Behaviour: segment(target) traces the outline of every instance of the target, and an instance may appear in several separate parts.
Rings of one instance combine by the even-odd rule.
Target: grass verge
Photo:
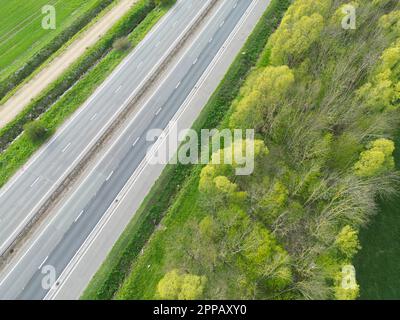
[[[198,167],[178,165],[169,165],[165,169],[120,238],[115,245],[104,263],[96,274],[83,294],[82,299],[112,299],[124,280],[130,273],[132,265],[135,264],[142,248],[148,241],[159,223],[173,203],[180,203],[177,198],[184,185],[184,197],[191,198],[186,193],[193,191],[193,186],[197,186],[196,181],[199,171]],[[268,39],[278,25],[284,13],[290,4],[291,0],[273,0],[228,71],[223,80],[214,93],[193,126],[196,131],[202,128],[213,128],[218,126],[228,114],[232,102],[238,95],[241,87],[252,68],[256,65]],[[146,278],[150,271],[140,275],[143,291],[143,295],[130,295],[129,298],[152,298],[144,288],[150,279]],[[150,252],[146,251],[145,256],[150,255],[156,265],[159,261],[160,257],[155,249]],[[179,216],[174,216],[174,222],[178,225],[181,220]],[[156,247],[155,241],[151,241],[152,247]],[[142,264],[145,259],[141,259]]]

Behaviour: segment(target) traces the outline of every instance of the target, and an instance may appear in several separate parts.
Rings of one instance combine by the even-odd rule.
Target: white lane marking
[[[117,93],[122,89],[122,85],[120,85],[115,92],[116,93]]]
[[[161,106],[156,112],[155,115],[157,116],[162,110]]]
[[[94,99],[102,90],[102,89],[112,81],[132,58],[137,51],[146,44],[146,41],[142,41],[126,59],[96,91],[93,95],[72,117],[72,118],[61,127],[59,132],[38,152],[38,154],[31,159],[25,168],[30,166],[38,159],[40,155],[44,153],[47,147],[52,143],[65,131],[75,118],[86,109]],[[150,77],[146,77],[137,87],[116,112],[109,120],[75,160],[72,164],[41,199],[38,203],[41,204],[44,200],[51,193],[55,186],[59,184],[79,160],[99,137],[106,128],[113,122],[120,112],[138,91],[148,79]],[[198,13],[190,22],[167,50],[165,54],[161,58],[147,74],[152,75],[156,69],[165,59],[187,31],[194,23],[209,4],[208,0]],[[30,218],[38,205],[36,205],[14,231],[3,243],[0,247],[0,254],[9,245],[8,243],[20,230]],[[173,12],[171,9],[160,21],[156,28],[146,36],[147,40],[156,33],[156,32]],[[19,175],[16,175],[2,191],[0,194],[0,198],[8,191],[17,180],[17,178],[25,171],[21,171]],[[0,283],[0,285],[6,281],[15,268],[13,268]],[[17,264],[21,261],[36,243],[35,241],[28,250],[19,260]],[[139,114],[143,108],[137,113]],[[46,231],[47,226],[43,232]]]
[[[180,82],[176,85],[175,89],[178,89],[181,84],[181,82]]]
[[[71,143],[68,143],[68,144],[62,151],[63,154],[71,145]]]
[[[115,171],[111,171],[111,172],[107,178],[106,177],[106,181],[109,181],[112,176],[114,172]]]
[[[224,25],[225,21],[222,21],[221,25],[220,23],[220,28]]]
[[[46,256],[46,257],[43,261],[38,268],[39,270],[42,269],[43,265],[45,264],[48,259],[48,256]]]
[[[92,121],[97,117],[97,113],[95,114],[91,117],[90,121]]]
[[[236,9],[238,3],[236,1],[233,8]]]
[[[83,209],[75,219],[74,222],[76,223],[82,215],[84,213]]]
[[[139,140],[139,136],[134,142],[132,145],[133,148],[137,143]]]
[[[210,38],[209,41],[210,44],[213,40],[213,38]]]
[[[40,177],[39,177],[30,185],[31,189],[40,179]]]
[[[197,57],[193,63],[194,66],[198,61],[198,58]]]

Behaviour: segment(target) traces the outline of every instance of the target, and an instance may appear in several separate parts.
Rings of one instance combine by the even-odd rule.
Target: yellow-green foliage
[[[336,284],[334,290],[336,300],[354,300],[358,298],[360,293],[360,286],[357,284],[354,271],[354,266],[350,265],[344,265],[342,271],[337,273],[335,277]]]
[[[290,65],[302,59],[304,55],[314,43],[318,40],[325,23],[324,17],[331,6],[331,0],[297,0],[289,9],[283,19],[280,27],[273,35],[270,39],[268,46],[271,50],[271,63],[274,65],[288,64]]]
[[[178,270],[174,269],[166,274],[160,281],[157,287],[157,291],[160,299],[165,299],[170,300],[174,299],[185,300],[192,300],[199,299],[203,293],[204,287],[206,283],[206,278],[195,275],[189,274],[181,274]]]
[[[248,85],[246,94],[236,107],[235,113],[231,116],[230,125],[233,128],[259,128],[265,125],[268,120],[278,107],[284,97],[290,89],[294,82],[294,73],[286,66],[281,66],[277,67],[267,67],[258,72],[257,75]]]
[[[335,244],[341,253],[345,255],[346,258],[351,259],[361,248],[358,237],[358,231],[347,225],[342,229],[336,238],[335,243]]]
[[[235,141],[235,143],[215,152],[211,157],[211,163],[204,167],[201,172],[200,177],[199,190],[203,192],[213,192],[216,186],[221,191],[228,190],[227,178],[221,177],[217,177],[225,174],[227,170],[234,169],[241,165],[237,164],[233,156],[235,152],[240,152],[244,155],[246,151],[246,143],[254,143],[254,158],[263,157],[269,152],[263,141],[259,140],[255,140],[251,142],[246,140],[238,140],[240,141]],[[230,160],[232,155],[232,164],[225,164],[225,157],[229,156]],[[234,186],[230,185],[230,190]]]
[[[363,177],[371,177],[378,174],[383,173],[394,168],[394,160],[393,156],[394,148],[394,142],[390,140],[386,139],[379,139],[374,141],[371,145],[369,149],[361,153],[360,160],[354,165],[355,172],[358,176]]]
[[[397,109],[400,101],[400,39],[395,44],[384,51],[381,57],[380,62],[377,68],[377,72],[371,81],[364,85],[358,92],[359,97],[365,101],[365,102],[371,109],[380,111],[386,109]]]
[[[264,286],[278,290],[282,289],[292,282],[292,273],[289,266],[289,258],[287,253],[283,248],[279,246],[269,232],[264,228],[258,225],[253,230],[246,238],[244,242],[244,263],[242,267],[249,275],[255,279],[260,279],[264,282]]]
[[[380,22],[380,26],[385,29],[389,32],[393,33],[396,36],[400,36],[400,10],[395,10],[397,11],[393,11],[390,13],[381,17]]]

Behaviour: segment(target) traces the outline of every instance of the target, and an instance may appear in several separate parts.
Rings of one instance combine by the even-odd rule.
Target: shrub
[[[113,46],[114,50],[120,51],[124,51],[128,50],[131,46],[131,44],[128,38],[126,37],[122,37],[124,38],[120,38],[114,41]]]
[[[40,121],[33,121],[24,125],[24,130],[29,138],[30,139],[34,142],[39,142],[45,140],[48,135],[48,131],[44,124]]]

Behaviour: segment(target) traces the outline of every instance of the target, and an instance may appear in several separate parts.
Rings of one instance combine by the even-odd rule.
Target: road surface
[[[4,299],[40,299],[44,298],[49,288],[43,286],[43,279],[48,278],[41,273],[50,266],[58,277],[68,264],[107,210],[114,202],[119,193],[143,159],[152,142],[146,141],[146,133],[155,128],[164,129],[171,120],[235,27],[252,2],[248,0],[225,0],[213,17],[209,19],[206,27],[167,78],[141,110],[119,138],[115,141],[110,149],[87,177],[64,204],[40,235],[13,268],[0,282],[0,297]],[[103,97],[106,102],[115,101],[115,93],[123,92],[126,85],[125,78],[120,85],[116,84],[110,94]],[[72,141],[70,146],[66,145],[67,150],[71,147]],[[106,99],[109,95],[111,100]]]

